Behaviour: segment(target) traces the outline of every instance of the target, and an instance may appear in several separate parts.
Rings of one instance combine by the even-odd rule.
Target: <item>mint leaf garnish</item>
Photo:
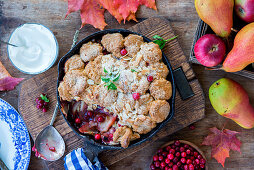
[[[157,35],[154,35],[153,38],[154,39],[156,40],[152,41],[156,44],[158,44],[161,50],[163,48],[168,40],[169,41],[170,41],[178,37],[179,36],[176,36],[172,38],[166,40],[161,37]]]
[[[138,72],[136,70],[132,69],[131,68],[131,72]]]
[[[47,98],[47,95],[45,95],[45,96],[41,94],[40,96],[43,101],[47,102],[51,101]]]
[[[101,77],[101,80],[106,83],[108,83],[110,80],[110,78]]]

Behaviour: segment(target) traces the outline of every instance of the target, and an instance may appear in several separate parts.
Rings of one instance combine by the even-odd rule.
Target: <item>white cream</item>
[[[47,70],[55,61],[57,57],[58,53],[58,47],[57,42],[52,32],[47,28],[42,25],[38,24],[24,24],[16,29],[12,34],[9,43],[19,46],[18,47],[8,46],[8,51],[9,57],[13,64],[21,71],[31,74],[35,74],[40,73]]]

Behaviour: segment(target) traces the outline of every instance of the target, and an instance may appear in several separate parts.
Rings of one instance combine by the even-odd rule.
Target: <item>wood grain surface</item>
[[[177,39],[167,43],[163,50],[163,51],[168,58],[173,68],[174,69],[182,67],[191,86],[194,92],[195,96],[183,101],[178,93],[176,95],[176,109],[174,118],[150,140],[138,146],[121,150],[109,151],[104,151],[99,155],[102,162],[107,166],[111,165],[138,151],[155,140],[173,133],[187,126],[192,123],[204,118],[205,104],[203,92],[197,79],[195,79],[195,75],[181,49]],[[43,128],[47,126],[50,121],[56,100],[56,87],[57,71],[55,67],[46,72],[36,76],[24,82],[21,87],[19,98],[19,110],[23,117],[27,125],[33,139],[35,139],[38,134]],[[169,22],[163,18],[152,17],[128,29],[140,33],[150,38],[155,34],[162,36],[165,40],[175,36]],[[63,137],[67,147],[66,154],[73,150],[83,146],[82,140],[77,136],[72,131],[64,120],[60,114],[54,125]],[[52,105],[47,113],[40,112],[36,107],[34,100],[41,93],[47,93]],[[60,160],[53,162],[47,162],[50,169],[63,169],[63,159]]]
[[[240,83],[247,91],[250,97],[250,101],[254,106],[254,97],[253,80],[221,71],[211,71],[205,70],[202,66],[193,64],[192,66],[197,77],[205,93],[206,105],[206,117],[200,121],[195,123],[196,130],[191,130],[187,127],[173,134],[152,142],[137,152],[112,165],[107,167],[111,170],[135,170],[148,169],[152,156],[160,146],[174,139],[183,139],[192,142],[201,148],[208,159],[209,169],[216,170],[222,170],[223,168],[215,159],[211,157],[211,147],[207,146],[201,146],[204,137],[208,135],[210,128],[215,126],[219,128],[224,127],[233,130],[241,132],[238,136],[242,142],[241,150],[242,154],[234,151],[230,151],[230,158],[226,158],[225,169],[230,170],[253,170],[254,164],[254,129],[248,130],[242,128],[232,121],[225,118],[216,113],[209,102],[208,93],[209,88],[212,83],[222,77],[228,77]],[[80,17],[78,13],[73,13],[66,20],[64,17],[67,10],[67,0],[0,0],[0,36],[1,40],[7,41],[12,31],[18,26],[23,23],[30,22],[35,22],[43,24],[49,27],[54,33],[59,43],[60,50],[59,53],[59,58],[65,54],[69,49],[72,42],[68,41],[73,37],[75,30],[80,28]],[[194,36],[199,18],[195,10],[194,4],[194,0],[156,0],[158,10],[157,12],[142,6],[138,11],[137,16],[139,22],[153,16],[162,16],[169,20],[176,35],[178,35],[178,41],[184,52],[185,56],[189,56]],[[19,77],[23,77],[27,79],[33,77],[33,75],[29,75],[19,72],[10,62],[7,55],[6,45],[0,44],[0,60],[8,70],[12,76]],[[16,89],[8,92],[0,92],[0,97],[7,101],[17,109],[18,107],[18,98],[20,87],[19,85]],[[125,24],[120,24],[106,11],[105,17],[108,24],[107,29],[112,28],[129,28],[137,23],[135,22],[128,22]],[[30,163],[29,169],[47,169],[45,162],[32,155]],[[88,25],[81,29],[80,39],[98,30]]]

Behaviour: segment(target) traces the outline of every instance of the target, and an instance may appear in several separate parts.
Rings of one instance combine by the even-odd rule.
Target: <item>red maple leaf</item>
[[[240,149],[241,143],[241,141],[235,136],[240,132],[233,131],[226,129],[220,131],[215,127],[211,128],[210,129],[210,130],[212,133],[213,134],[209,134],[204,140],[202,144],[203,145],[208,145],[212,146],[212,149],[211,156],[215,158],[218,162],[222,164],[223,168],[224,166],[225,160],[228,156],[229,158],[229,152],[230,150],[234,150],[239,152],[241,153]]]
[[[107,24],[105,23],[104,14],[105,9],[107,9],[111,15],[112,15],[117,19],[119,23],[120,23],[123,19],[125,23],[126,20],[136,20],[135,14],[137,10],[140,5],[145,5],[150,8],[157,10],[155,2],[155,0],[68,0],[68,11],[66,15],[66,16],[71,13],[80,10],[80,14],[82,22],[82,27],[86,24],[90,24],[94,26],[95,28],[104,29],[104,28]]]

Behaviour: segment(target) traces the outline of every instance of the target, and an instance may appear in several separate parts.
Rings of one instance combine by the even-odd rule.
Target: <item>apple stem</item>
[[[239,32],[240,31],[233,28],[231,28],[232,31],[236,33],[237,33]]]

